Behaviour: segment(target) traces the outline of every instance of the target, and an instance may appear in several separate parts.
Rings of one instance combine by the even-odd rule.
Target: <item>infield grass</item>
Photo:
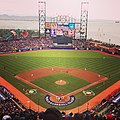
[[[57,94],[66,94],[76,90],[89,84],[90,84],[88,81],[80,79],[69,74],[63,73],[56,73],[58,74],[54,74],[47,76],[43,77],[33,81],[31,82],[42,88],[52,93]],[[66,84],[62,86],[63,85],[58,85],[54,83],[58,80],[63,80],[67,83]],[[76,87],[73,87],[74,86]]]

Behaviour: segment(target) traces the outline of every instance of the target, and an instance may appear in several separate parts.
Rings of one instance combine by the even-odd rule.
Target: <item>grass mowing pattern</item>
[[[82,69],[87,68],[87,70],[93,71],[103,75],[109,78],[109,80],[94,86],[93,86],[90,88],[89,89],[94,91],[96,95],[111,85],[116,82],[120,79],[120,59],[117,58],[104,55],[94,52],[90,52],[70,51],[54,50],[50,50],[48,51],[42,51],[32,52],[21,54],[12,54],[8,56],[0,56],[0,76],[2,76],[4,78],[14,86],[18,89],[25,94],[23,90],[23,88],[27,88],[31,89],[33,88],[29,86],[22,82],[15,79],[14,76],[15,75],[20,73],[24,71],[32,70],[34,69],[46,67],[59,67],[78,68]],[[82,104],[90,98],[86,98],[83,94],[82,92],[79,93],[75,95],[75,96],[77,100],[73,104],[66,107],[67,108],[62,107],[59,109],[70,109]],[[39,102],[40,105],[44,107],[51,107],[43,100],[45,94],[38,91],[38,96],[32,96],[34,95],[28,96],[30,98],[37,103],[38,103],[38,98],[40,99]],[[5,70],[1,69],[5,66]]]
[[[31,82],[42,88],[50,92],[55,94],[59,94],[63,93],[66,94],[76,90],[89,84],[90,83],[85,80],[80,79],[78,78],[65,73],[56,73],[58,74],[54,74],[47,76],[43,77],[33,81]],[[55,85],[55,81],[56,81],[59,80],[64,80],[66,81],[66,85],[61,86],[56,84]],[[74,86],[76,87],[73,87]]]

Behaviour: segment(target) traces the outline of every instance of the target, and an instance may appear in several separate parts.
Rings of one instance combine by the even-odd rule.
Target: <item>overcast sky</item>
[[[120,20],[120,0],[88,0],[89,4],[89,19],[103,19],[116,20]],[[23,16],[37,16],[38,14],[38,0],[0,0],[0,14],[16,15]],[[47,4],[47,16],[65,15],[73,16],[74,17],[79,18],[80,16],[80,4],[82,0],[45,0]]]

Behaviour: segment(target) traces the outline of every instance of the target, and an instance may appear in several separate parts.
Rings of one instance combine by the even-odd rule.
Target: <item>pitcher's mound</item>
[[[66,83],[67,82],[63,80],[59,80],[55,82],[55,84],[60,85],[65,85]]]

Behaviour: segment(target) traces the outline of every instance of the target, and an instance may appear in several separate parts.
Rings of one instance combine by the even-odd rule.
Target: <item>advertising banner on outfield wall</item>
[[[57,23],[55,22],[46,22],[45,27],[47,29],[57,29]]]
[[[50,32],[50,36],[56,37],[57,34],[57,30],[55,29],[51,29]]]
[[[51,22],[51,29],[57,29],[57,23],[55,22]]]
[[[60,29],[58,30],[57,31],[57,36],[62,36],[63,35],[63,31],[64,30]]]
[[[51,29],[51,22],[46,22],[45,25],[46,29]]]
[[[75,30],[68,30],[68,35],[69,37],[73,37],[75,34]]]

